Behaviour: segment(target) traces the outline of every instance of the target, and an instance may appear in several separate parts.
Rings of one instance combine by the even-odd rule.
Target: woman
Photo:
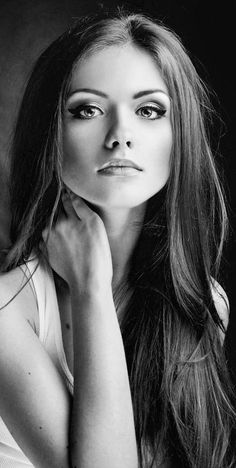
[[[217,280],[227,220],[223,197],[209,145],[205,125],[210,107],[206,91],[181,43],[174,33],[144,16],[119,12],[113,16],[90,17],[79,21],[48,48],[37,61],[25,92],[17,123],[13,147],[11,178],[11,245],[6,256],[1,277],[0,355],[1,467],[34,466],[38,468],[93,467],[113,468],[160,467],[226,468],[235,466],[235,455],[230,447],[235,421],[231,389],[222,345],[228,321],[228,298]]]

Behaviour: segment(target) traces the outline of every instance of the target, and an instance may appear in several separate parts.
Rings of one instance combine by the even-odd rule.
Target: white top
[[[38,258],[34,258],[28,262],[26,266],[21,267],[27,276],[33,273],[30,283],[33,289],[36,298],[39,316],[39,339],[61,374],[64,379],[71,394],[73,393],[73,377],[68,367],[63,346],[61,324],[57,298],[52,270],[45,262],[40,262],[38,266]],[[12,436],[0,416],[0,468],[20,468],[29,467],[33,468],[33,465],[25,455]]]

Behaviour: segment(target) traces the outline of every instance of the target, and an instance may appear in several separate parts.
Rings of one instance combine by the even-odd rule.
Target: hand
[[[54,271],[66,281],[71,289],[75,288],[81,293],[97,291],[101,289],[111,288],[112,276],[112,262],[110,248],[104,224],[101,218],[78,196],[70,192],[70,196],[65,190],[62,195],[62,202],[64,207],[65,213],[60,215],[55,225],[51,230],[45,229],[43,232],[43,238],[46,244],[48,256],[50,264]]]

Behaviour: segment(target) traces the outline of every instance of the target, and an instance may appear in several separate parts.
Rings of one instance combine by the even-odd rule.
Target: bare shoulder
[[[0,318],[2,318],[6,315],[13,317],[18,314],[22,315],[30,324],[36,333],[38,329],[38,315],[36,298],[31,285],[22,269],[18,267],[6,273],[0,273]]]
[[[225,291],[222,287],[216,280],[212,278],[212,296],[214,301],[215,307],[221,320],[222,320],[225,330],[226,331],[228,326],[230,309],[229,302],[227,295]],[[224,335],[222,331],[220,329],[222,339],[224,339]]]
[[[69,468],[68,453],[68,437],[71,399],[64,381],[58,369],[55,365],[50,355],[36,335],[31,322],[34,318],[33,313],[38,311],[34,293],[22,270],[18,268],[8,273],[0,274],[0,380],[1,384],[0,399],[0,413],[2,418],[16,442],[35,467],[42,468]]]

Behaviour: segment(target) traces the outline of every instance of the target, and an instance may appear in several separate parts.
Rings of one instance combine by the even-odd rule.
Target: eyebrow
[[[79,93],[88,93],[97,95],[105,98],[109,98],[109,96],[103,92],[95,89],[85,88],[79,88],[81,89],[76,89],[69,93],[68,99],[69,98],[73,95]],[[162,93],[169,97],[168,93],[161,89],[150,89],[148,90],[140,91],[136,93],[133,95],[133,99],[137,99],[144,96],[151,94],[158,93]]]

